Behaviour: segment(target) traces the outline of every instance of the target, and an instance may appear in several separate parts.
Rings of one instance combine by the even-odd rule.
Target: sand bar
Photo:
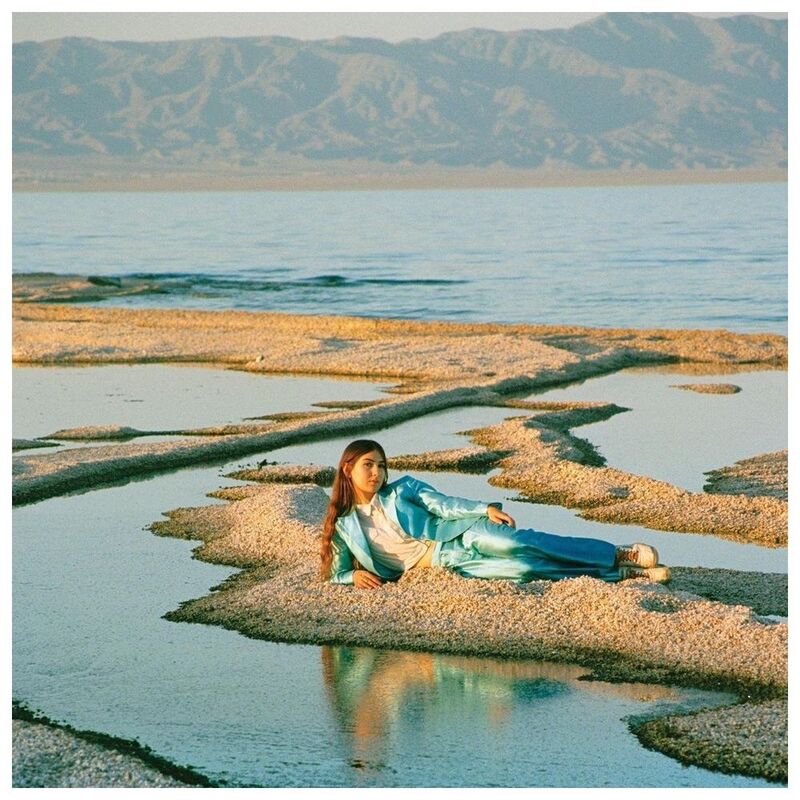
[[[695,383],[693,384],[676,384],[672,386],[675,388],[709,394],[734,394],[741,391],[741,387],[730,383]]]
[[[14,303],[13,308],[13,360],[19,363],[119,363],[187,361],[229,364],[255,371],[393,377],[430,381],[454,380],[461,383],[488,377],[531,375],[576,365],[574,377],[586,377],[622,367],[679,361],[730,364],[769,364],[779,368],[787,365],[787,339],[777,334],[736,334],[721,330],[627,329],[433,322],[371,318],[297,315],[272,313],[118,309]]]
[[[368,431],[437,410],[463,405],[507,403],[517,394],[630,366],[681,361],[735,365],[752,364],[784,368],[787,360],[786,337],[770,334],[734,334],[724,331],[631,330],[519,325],[473,324],[235,312],[151,311],[14,303],[13,354],[17,363],[58,364],[166,362],[201,362],[226,365],[249,371],[385,377],[401,380],[396,396],[385,402],[271,421],[269,425],[199,428],[191,440],[75,449],[62,453],[20,456],[15,462],[14,502],[25,502],[134,475],[267,450],[303,440]],[[666,517],[656,524],[672,525]]]
[[[685,764],[698,763],[697,752],[702,753],[701,765],[722,772],[755,776],[782,783],[788,782],[788,750],[784,747],[776,747],[776,741],[785,740],[788,723],[788,707],[784,700],[773,700],[760,703],[745,703],[715,710],[680,716],[675,716],[634,725],[634,732],[645,745],[678,759]]]
[[[267,484],[214,491],[212,495],[229,503],[167,512],[168,520],[153,524],[155,534],[202,540],[195,557],[247,569],[218,592],[184,606],[172,617],[220,624],[273,640],[381,646],[515,657],[564,660],[566,650],[571,656],[614,652],[617,671],[620,659],[630,661],[630,669],[663,670],[664,674],[706,676],[733,686],[781,692],[786,686],[786,625],[759,621],[746,606],[707,601],[640,580],[613,585],[585,577],[551,583],[543,580],[521,586],[503,581],[465,580],[443,569],[416,570],[372,593],[318,580],[318,539],[328,497],[319,486]],[[635,624],[647,637],[630,637],[630,626]]]
[[[772,547],[786,547],[788,539],[788,503],[776,497],[710,494],[690,492],[665,482],[599,465],[590,445],[569,434],[569,428],[595,420],[596,414],[577,409],[568,420],[561,412],[509,419],[498,425],[469,432],[473,440],[493,451],[509,451],[513,454],[498,462],[503,472],[488,479],[490,484],[517,489],[525,499],[583,509],[580,516],[597,521],[636,524],[661,530],[702,533]]]
[[[734,465],[711,470],[705,473],[709,476],[704,490],[709,493],[776,497],[788,502],[788,451],[784,450],[737,461]]]
[[[37,439],[28,439],[16,438],[12,440],[12,451],[53,447],[59,446],[59,442]]]

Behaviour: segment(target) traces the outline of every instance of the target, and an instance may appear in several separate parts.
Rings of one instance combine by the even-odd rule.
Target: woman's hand
[[[353,572],[353,583],[356,588],[365,589],[372,589],[377,588],[382,585],[383,581],[380,577],[366,570],[360,569]]]
[[[513,528],[517,527],[515,521],[511,516],[494,506],[489,506],[487,512],[487,516],[492,523],[499,524],[506,524]]]

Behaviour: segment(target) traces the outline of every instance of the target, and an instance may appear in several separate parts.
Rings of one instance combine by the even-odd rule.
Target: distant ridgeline
[[[774,168],[787,166],[787,22],[752,16],[710,19],[679,13],[654,14],[614,13],[565,30],[502,32],[475,29],[392,44],[377,39],[341,38],[324,41],[302,41],[283,37],[221,38],[149,43],[71,38],[13,45],[13,148],[15,156],[92,157],[149,163],[196,165],[213,162],[249,167],[295,159],[411,166],[606,169]]]

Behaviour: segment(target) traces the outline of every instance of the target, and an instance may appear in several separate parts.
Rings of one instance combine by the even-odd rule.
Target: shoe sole
[[[644,578],[655,583],[667,583],[671,578],[671,572],[670,568],[664,565],[657,565],[654,567],[644,568],[633,566],[621,567],[619,571],[622,580],[638,578]]]

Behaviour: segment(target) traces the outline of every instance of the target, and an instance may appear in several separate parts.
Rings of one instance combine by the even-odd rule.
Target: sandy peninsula
[[[737,471],[745,484],[717,484],[717,493],[689,492],[660,481],[616,470],[571,431],[584,424],[625,411],[608,403],[538,403],[520,399],[534,390],[641,365],[683,364],[743,368],[786,369],[787,339],[773,334],[450,323],[235,312],[142,311],[43,304],[38,301],[14,303],[14,361],[35,364],[202,362],[253,371],[394,378],[396,385],[387,400],[213,428],[198,426],[177,440],[162,442],[125,441],[130,431],[91,429],[63,432],[72,437],[114,442],[54,452],[20,454],[14,458],[13,500],[16,504],[199,462],[221,462],[297,442],[351,434],[355,437],[435,410],[470,405],[507,406],[510,416],[501,424],[470,432],[473,445],[465,450],[408,454],[403,467],[475,471],[500,468],[490,482],[516,490],[520,499],[573,506],[589,519],[628,522],[668,531],[702,533],[772,547],[787,546],[787,499]],[[227,504],[167,511],[168,520],[154,523],[154,533],[201,540],[196,556],[243,570],[212,594],[186,603],[169,618],[221,625],[258,638],[568,661],[591,667],[598,677],[729,688],[748,704],[746,712],[680,722],[688,744],[676,757],[717,770],[730,767],[731,742],[763,715],[770,720],[768,744],[734,767],[737,772],[785,781],[786,728],[779,723],[787,692],[787,624],[768,616],[785,612],[785,576],[676,568],[673,583],[660,587],[641,580],[612,585],[586,578],[524,585],[464,580],[441,569],[410,573],[377,594],[321,583],[316,576],[316,551],[329,474],[323,464],[310,473],[295,465],[265,465],[237,478],[251,482],[216,492]],[[644,743],[668,751],[660,732],[642,728]]]

